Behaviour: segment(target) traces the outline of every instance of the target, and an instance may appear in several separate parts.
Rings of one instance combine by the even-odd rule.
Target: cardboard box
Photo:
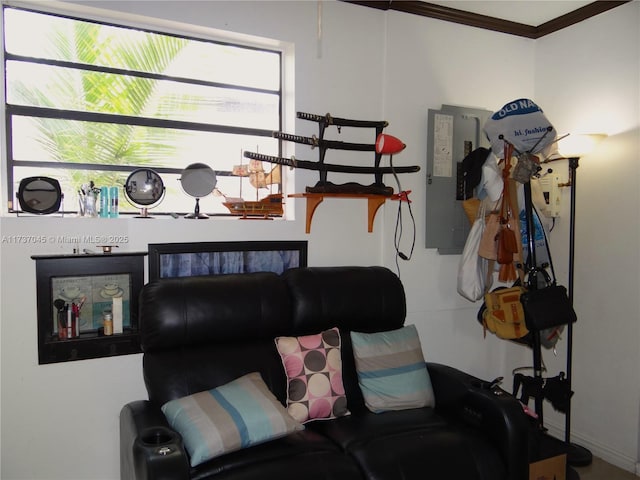
[[[529,480],[566,480],[566,453],[539,461],[530,464]]]

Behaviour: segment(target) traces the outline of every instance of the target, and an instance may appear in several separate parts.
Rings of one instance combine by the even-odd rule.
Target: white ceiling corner
[[[430,3],[478,14],[533,26],[537,26],[592,3],[592,1],[568,0],[458,0],[436,1],[426,0]]]

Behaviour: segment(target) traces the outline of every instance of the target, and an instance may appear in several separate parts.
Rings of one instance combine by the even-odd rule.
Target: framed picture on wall
[[[129,253],[77,255],[41,255],[32,257],[36,262],[37,307],[38,315],[38,343],[39,363],[44,364],[136,353],[140,352],[137,319],[138,297],[144,281],[144,253]]]
[[[280,274],[290,268],[303,267],[307,265],[307,241],[249,241],[247,242],[210,242],[149,244],[148,248],[149,260],[149,281],[164,278],[204,275],[211,275],[268,271]]]

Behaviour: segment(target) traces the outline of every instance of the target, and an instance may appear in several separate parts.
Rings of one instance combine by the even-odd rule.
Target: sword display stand
[[[281,140],[307,145],[313,149],[318,148],[318,161],[301,160],[294,157],[290,158],[278,157],[245,151],[244,156],[254,160],[265,161],[291,167],[319,171],[319,181],[313,186],[308,186],[305,193],[292,194],[288,197],[307,198],[306,233],[310,232],[312,219],[317,207],[326,198],[357,198],[368,199],[368,231],[372,233],[374,220],[377,212],[387,199],[398,199],[402,201],[402,197],[394,194],[394,189],[383,184],[383,174],[391,174],[412,173],[420,170],[420,166],[402,166],[394,167],[391,162],[389,167],[380,166],[382,155],[396,153],[405,148],[404,144],[394,137],[382,133],[389,123],[385,121],[377,121],[357,120],[334,117],[329,114],[318,115],[298,111],[297,118],[318,123],[318,135],[310,137],[289,134],[282,132],[273,132],[273,136]],[[343,127],[352,127],[373,129],[375,133],[375,143],[355,143],[324,139],[327,128],[336,126],[340,134]],[[374,166],[362,166],[325,163],[325,157],[328,150],[374,152]],[[365,185],[354,182],[336,184],[329,181],[327,177],[328,172],[374,175],[373,184]],[[381,148],[381,138],[387,138],[387,147]]]
[[[318,166],[325,165],[325,157],[328,149],[333,149],[357,151],[367,151],[374,152],[374,183],[369,186],[354,184],[337,185],[327,180],[328,169],[319,170],[319,181],[315,186],[306,188],[307,193],[339,193],[392,195],[393,189],[385,186],[382,180],[382,172],[379,171],[382,154],[375,151],[375,143],[367,144],[328,141],[324,139],[327,128],[335,125],[340,133],[343,127],[369,128],[375,130],[374,141],[389,124],[385,121],[369,121],[335,118],[328,114],[324,116],[315,115],[302,112],[297,113],[298,118],[318,123],[318,136],[315,142],[319,150],[318,159]]]

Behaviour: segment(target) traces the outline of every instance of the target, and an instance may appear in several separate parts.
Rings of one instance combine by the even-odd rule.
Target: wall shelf
[[[300,198],[306,198],[306,222],[305,233],[310,233],[312,220],[315,211],[319,204],[326,198],[354,198],[367,199],[368,207],[368,231],[370,234],[373,230],[373,225],[376,214],[378,210],[388,199],[393,197],[378,194],[338,193],[301,193],[299,194],[291,194],[287,197]]]
[[[39,364],[45,364],[136,353],[140,352],[137,312],[138,296],[143,284],[145,252],[125,252],[107,254],[39,255],[30,257],[36,262]],[[114,324],[114,331],[104,328],[102,321],[103,312],[108,309],[113,313],[117,302],[123,315]]]

